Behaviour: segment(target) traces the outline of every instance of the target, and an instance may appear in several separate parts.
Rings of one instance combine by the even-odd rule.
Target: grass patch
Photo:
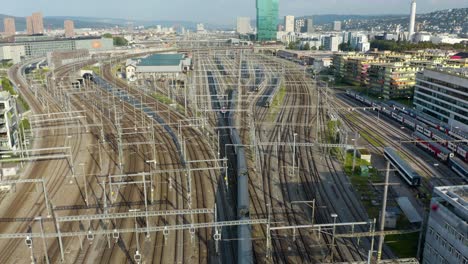
[[[169,98],[166,96],[160,93],[156,92],[157,93],[153,93],[152,95],[155,99],[164,104],[170,105],[168,104],[173,104],[173,101]]]
[[[385,241],[395,254],[400,258],[414,258],[417,253],[418,242],[419,238],[419,233],[409,233],[411,234],[393,235],[389,235],[385,237]]]
[[[101,75],[101,68],[97,66],[86,66],[81,69],[83,70],[88,70],[92,71],[97,74],[100,75]]]
[[[384,145],[380,142],[382,142],[380,138],[378,136],[374,135],[373,134],[369,132],[361,131],[360,135],[368,142],[373,146],[378,147],[384,147]]]
[[[270,118],[269,117],[269,122],[274,122],[279,111],[279,106],[282,105],[286,94],[286,88],[284,84],[281,84],[281,86],[279,90],[272,100],[272,105],[271,103],[270,109],[268,114]]]

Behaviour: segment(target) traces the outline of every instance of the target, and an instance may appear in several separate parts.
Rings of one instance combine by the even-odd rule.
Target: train
[[[264,99],[259,101],[262,107],[268,108],[272,105],[274,98],[276,94],[280,88],[280,77],[275,76],[275,77],[272,78],[270,83],[269,83],[267,88],[262,96],[262,97]]]
[[[223,148],[227,148],[226,144],[230,144],[233,149],[234,155],[227,156],[229,162],[235,166],[235,174],[237,183],[236,194],[237,205],[236,216],[238,220],[250,220],[250,202],[248,184],[249,173],[247,165],[245,149],[242,145],[243,144],[236,126],[235,113],[231,110],[236,108],[238,93],[235,89],[228,94],[229,102],[227,108],[224,113],[218,112],[218,121],[220,126],[225,127],[231,127],[221,133],[225,136],[220,140],[225,143]],[[237,228],[237,236],[239,239],[237,243],[237,263],[253,263],[252,255],[251,230],[251,225],[239,225]],[[207,71],[210,94],[211,94],[212,108],[216,110],[222,109],[218,96],[217,84],[212,71]]]
[[[452,162],[452,160],[460,160],[466,167],[468,160],[468,146],[459,140],[468,140],[468,134],[457,128],[453,129],[449,129],[440,121],[423,113],[417,112],[391,101],[386,103],[376,102],[369,98],[359,93],[353,91],[347,90],[347,95],[376,110],[390,117],[398,122],[414,131],[413,137],[418,145],[434,155],[438,159],[448,164],[451,169],[458,168],[463,171],[464,166],[460,165],[458,161]],[[465,171],[460,173],[456,171],[459,175],[466,175]]]
[[[391,101],[387,103],[376,103],[371,99],[359,93],[353,91],[347,90],[347,95],[383,113],[416,132],[421,133],[433,140],[440,142],[443,146],[447,148],[460,158],[466,162],[468,162],[468,144],[454,142],[457,140],[467,140],[464,136],[468,137],[464,132],[458,129],[447,129],[445,125],[440,121],[423,113],[413,111],[413,110],[405,108],[400,104],[395,103]],[[452,136],[457,134],[457,137]]]
[[[415,187],[417,187],[421,185],[421,177],[415,170],[411,168],[407,162],[402,159],[394,149],[390,147],[386,147],[385,149],[384,147],[384,155],[390,162],[393,166],[398,175],[410,186]]]

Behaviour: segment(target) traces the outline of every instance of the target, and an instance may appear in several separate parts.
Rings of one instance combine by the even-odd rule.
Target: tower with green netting
[[[257,41],[267,41],[276,40],[277,31],[277,27],[279,12],[279,0],[256,0],[257,20]]]

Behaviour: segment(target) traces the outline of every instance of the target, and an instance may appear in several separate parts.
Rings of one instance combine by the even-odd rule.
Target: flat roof
[[[142,59],[137,63],[137,66],[175,66],[179,65],[182,60],[184,60],[184,55],[182,54],[154,54]]]
[[[434,187],[434,194],[439,197],[443,199],[449,203],[454,207],[459,209],[460,217],[462,217],[464,221],[468,221],[468,185],[462,185],[460,186],[456,186]]]
[[[408,197],[400,197],[396,199],[399,206],[407,217],[410,222],[413,223],[418,223],[422,222],[422,218],[418,212],[416,210],[409,200]]]

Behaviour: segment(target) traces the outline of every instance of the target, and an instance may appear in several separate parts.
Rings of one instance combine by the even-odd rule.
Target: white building
[[[468,68],[453,69],[448,68],[446,69],[426,69],[422,72],[416,75],[416,82],[414,98],[414,103],[417,110],[436,118],[448,124],[452,127],[456,127],[468,132],[468,102],[466,98],[468,98]]]
[[[412,38],[411,38],[413,42],[419,43],[420,42],[427,42],[431,41],[432,35],[430,33],[426,32],[416,32],[418,33],[414,33]]]
[[[277,34],[277,40],[287,44],[291,42],[295,42],[297,39],[296,33],[292,32],[278,31]]]
[[[191,59],[186,57],[184,54],[155,54],[142,58],[136,61],[128,60],[126,63],[126,76],[129,81],[136,81],[141,82],[145,80],[156,80],[162,78],[177,80],[183,79],[182,73],[190,70],[191,64]]]
[[[200,33],[204,33],[205,31],[205,29],[204,24],[200,23],[198,24],[197,25],[197,32]]]
[[[325,36],[323,39],[323,45],[325,49],[325,50],[334,51],[338,51],[339,49],[339,44],[341,43],[341,39],[337,36],[331,35],[333,36]]]
[[[20,62],[21,60],[25,55],[25,46],[23,45],[9,45],[5,46],[0,46],[0,61],[10,61],[16,64]]]
[[[19,125],[18,115],[16,105],[16,99],[9,93],[5,91],[1,91],[0,94],[0,150],[14,150],[18,148],[20,142],[19,141],[18,129]]]
[[[237,20],[237,30],[236,30],[238,34],[247,34],[252,32],[251,26],[250,17],[238,17]]]
[[[427,227],[422,264],[437,264],[441,263],[445,264],[458,263],[468,263],[468,185],[462,186],[440,187],[435,187],[433,197],[431,201],[431,208],[428,220]]]
[[[296,17],[288,15],[290,16],[285,16],[284,21],[285,27],[284,31],[288,33],[290,32],[294,32],[295,26],[295,18]]]
[[[341,21],[334,21],[333,26],[333,30],[336,31],[341,31]]]

